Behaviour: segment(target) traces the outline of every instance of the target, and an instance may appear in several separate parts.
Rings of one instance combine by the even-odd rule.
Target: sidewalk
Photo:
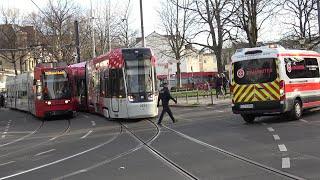
[[[184,97],[180,97],[177,99],[178,103],[176,104],[172,101],[170,101],[170,105],[174,107],[193,107],[217,105],[231,105],[231,99],[230,95],[226,96],[225,98],[222,96],[220,96],[217,100],[215,96],[214,95],[212,100],[211,101],[211,96],[199,96],[197,100],[197,97],[187,97],[189,98]]]

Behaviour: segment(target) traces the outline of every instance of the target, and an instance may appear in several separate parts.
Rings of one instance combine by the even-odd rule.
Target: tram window
[[[107,96],[110,97],[118,97],[122,96],[123,97],[125,96],[125,92],[123,76],[122,69],[112,69],[110,70],[109,71],[109,77],[107,83],[108,81],[107,90]]]

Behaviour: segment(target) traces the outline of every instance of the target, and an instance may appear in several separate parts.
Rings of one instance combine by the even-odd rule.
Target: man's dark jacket
[[[169,89],[166,87],[164,87],[161,91],[160,89],[158,101],[158,107],[159,105],[160,99],[162,102],[162,106],[167,107],[169,106],[169,103],[170,99],[174,101],[174,102],[178,102],[171,96]]]

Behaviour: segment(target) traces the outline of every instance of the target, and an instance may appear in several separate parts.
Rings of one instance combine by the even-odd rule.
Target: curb
[[[230,106],[231,108],[231,103],[229,102],[227,103],[223,103],[207,104],[170,104],[171,107],[182,107],[180,108],[187,107],[203,107],[218,106]]]

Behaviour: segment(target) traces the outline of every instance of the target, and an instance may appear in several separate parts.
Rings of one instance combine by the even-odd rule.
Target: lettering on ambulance
[[[317,79],[320,77],[319,71],[319,67],[318,62],[316,58],[302,57],[287,57],[289,58],[284,58],[285,62],[286,69],[286,73],[290,80],[290,82],[286,84],[285,90],[287,98],[293,98],[299,95],[302,99],[304,107],[309,107],[317,105],[320,105],[320,84]]]
[[[235,103],[244,102],[267,101],[274,100],[280,100],[280,92],[279,81],[280,83],[278,72],[278,64],[277,66],[278,61],[275,59],[267,58],[265,59],[256,59],[241,61],[234,63],[233,72],[234,77],[233,94],[233,100]]]

